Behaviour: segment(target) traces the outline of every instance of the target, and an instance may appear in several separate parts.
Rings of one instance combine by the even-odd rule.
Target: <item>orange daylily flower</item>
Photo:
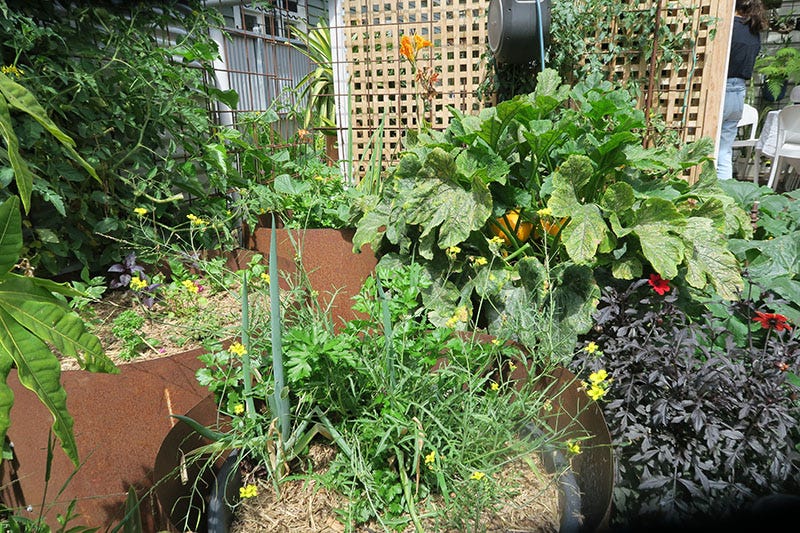
[[[431,47],[432,45],[431,41],[428,40],[417,34],[414,34],[414,47],[416,51],[426,47]]]
[[[400,48],[400,54],[405,57],[410,61],[414,61],[414,55],[415,57],[413,46],[411,40],[407,35],[403,35],[401,39]]]

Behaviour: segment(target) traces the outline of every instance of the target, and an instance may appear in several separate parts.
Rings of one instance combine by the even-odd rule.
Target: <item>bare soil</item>
[[[118,366],[172,355],[200,347],[204,341],[216,339],[221,341],[232,337],[241,323],[241,307],[238,299],[232,292],[226,291],[197,298],[196,309],[186,315],[176,316],[157,303],[150,311],[144,308],[131,291],[109,290],[105,296],[81,312],[91,332],[98,337],[105,352]],[[113,333],[114,320],[126,310],[133,310],[146,319],[138,332],[144,340],[134,358],[125,357],[125,342]],[[74,370],[79,367],[73,359],[62,359],[62,370]]]
[[[314,476],[310,475],[282,483],[279,498],[268,483],[260,483],[258,496],[243,501],[236,511],[234,523],[231,528],[231,533],[295,533],[299,532],[318,533],[341,533],[347,530],[336,511],[345,508],[348,502],[345,497],[324,487]],[[557,484],[554,476],[547,474],[538,456],[532,456],[526,461],[520,460],[509,464],[499,475],[500,479],[509,480],[509,487],[514,487],[512,495],[497,512],[483,514],[476,531],[526,533],[553,533],[559,530],[559,509]],[[336,453],[332,447],[320,443],[311,445],[309,456],[313,472],[324,473]],[[426,532],[459,533],[461,529],[437,527],[433,520],[422,520]],[[375,533],[387,530],[379,523],[368,523],[354,530],[360,533]],[[442,507],[441,499],[429,502],[430,508]],[[413,526],[409,526],[402,533],[414,532]]]

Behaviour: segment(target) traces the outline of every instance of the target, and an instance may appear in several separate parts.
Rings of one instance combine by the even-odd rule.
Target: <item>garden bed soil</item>
[[[345,525],[337,518],[336,510],[344,508],[348,502],[343,496],[322,486],[314,476],[310,476],[283,482],[280,487],[280,497],[268,486],[261,485],[259,496],[243,501],[237,509],[230,533],[291,533],[298,532],[341,533],[346,531]],[[559,531],[560,512],[556,477],[547,473],[538,455],[533,455],[526,461],[520,460],[510,463],[499,473],[500,479],[513,480],[513,493],[503,506],[492,514],[480,516],[481,530],[489,532],[506,532],[553,533]],[[334,448],[317,442],[310,447],[308,457],[310,471],[320,474],[325,473],[336,452]],[[426,531],[440,531],[444,533],[458,533],[462,529],[441,529],[433,521],[422,519]],[[384,531],[384,527],[376,522],[362,525],[357,531],[361,532]],[[411,524],[403,533],[414,532]]]
[[[237,296],[230,291],[224,291],[204,297],[205,301],[197,312],[187,317],[170,317],[163,313],[150,312],[141,305],[131,291],[123,290],[111,290],[100,300],[90,305],[90,310],[81,314],[88,317],[87,321],[91,332],[98,337],[107,356],[117,365],[122,365],[156,359],[200,348],[205,340],[225,340],[235,335],[241,323],[241,305]],[[126,356],[125,342],[113,333],[114,321],[122,312],[132,309],[146,318],[139,332],[145,341],[136,356],[132,358]],[[62,359],[62,370],[78,370],[78,365],[74,359]]]

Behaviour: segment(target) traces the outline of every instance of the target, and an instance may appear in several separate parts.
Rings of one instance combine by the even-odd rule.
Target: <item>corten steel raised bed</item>
[[[76,499],[76,511],[81,516],[69,524],[104,528],[118,524],[124,515],[124,504],[128,487],[134,487],[140,495],[153,484],[152,464],[161,443],[176,421],[169,415],[185,413],[208,393],[196,382],[195,373],[202,365],[198,358],[203,350],[197,349],[163,358],[121,365],[119,374],[100,374],[77,370],[62,371],[61,381],[67,393],[67,407],[75,421],[74,432],[82,465],[61,494],[57,494],[74,470],[73,465],[57,444],[54,453],[50,482],[45,500],[47,523],[56,528],[56,513],[63,513],[71,500]],[[7,380],[14,394],[9,437],[14,446],[14,461],[3,461],[0,498],[7,507],[24,509],[32,505],[32,512],[20,511],[23,516],[37,517],[43,500],[48,432],[52,423],[52,416],[35,394],[19,383],[13,369]],[[154,531],[150,500],[144,498],[142,515],[146,531]]]
[[[333,229],[325,228],[300,230],[276,229],[276,239],[278,258],[278,268],[281,273],[281,287],[285,289],[289,287],[286,277],[291,279],[298,274],[298,258],[311,286],[318,294],[318,301],[323,308],[330,306],[330,315],[337,318],[337,326],[343,322],[356,317],[352,309],[352,297],[358,293],[365,279],[373,272],[378,260],[368,246],[360,253],[353,253],[353,241],[354,229]],[[258,227],[253,230],[245,232],[245,248],[263,254],[265,261],[269,256],[271,229]]]
[[[538,379],[537,383],[551,393],[551,410],[541,415],[546,423],[559,434],[562,441],[581,438],[581,453],[570,460],[570,470],[576,485],[562,484],[559,498],[562,510],[560,533],[601,532],[608,529],[611,510],[614,481],[614,467],[610,433],[600,407],[588,397],[575,376],[567,368],[560,367]],[[195,449],[209,443],[185,424],[179,424],[169,431],[158,453],[154,467],[155,477],[161,480],[155,490],[157,502],[166,521],[159,525],[173,532],[194,531],[207,532],[209,495],[215,482],[213,469],[202,468],[198,463],[185,462],[184,458]],[[208,395],[185,415],[209,428],[221,423],[213,397]],[[521,383],[527,378],[527,372],[520,363],[510,374],[510,378]],[[571,506],[580,507],[579,516],[567,516],[562,513]],[[554,459],[549,452],[542,455],[546,465]],[[176,475],[177,471],[184,471],[183,481]],[[575,496],[566,492],[580,492]]]
[[[156,531],[154,524],[160,520],[155,514],[148,493],[154,482],[152,466],[161,443],[176,422],[170,415],[185,413],[209,393],[197,384],[195,373],[202,365],[198,358],[204,350],[198,349],[158,359],[121,365],[118,375],[98,374],[78,370],[62,372],[61,381],[67,393],[67,407],[75,421],[74,428],[82,466],[59,496],[58,492],[73,471],[73,466],[61,449],[56,449],[45,502],[48,524],[55,528],[57,512],[63,513],[71,500],[77,500],[76,510],[81,516],[70,524],[104,528],[117,525],[124,515],[124,504],[128,488],[133,486],[143,498],[141,514],[146,531]],[[15,397],[9,433],[16,455],[14,461],[4,461],[0,470],[0,502],[11,508],[34,507],[32,512],[21,511],[24,516],[37,517],[43,500],[48,431],[52,424],[52,416],[33,393],[18,382],[15,370],[7,378]],[[321,305],[331,304],[331,315],[341,322],[354,318],[351,299],[374,270],[376,259],[371,252],[352,254],[352,230],[306,230],[293,232],[295,242],[302,242],[302,261],[312,286],[318,292]],[[268,259],[269,230],[256,230],[252,236],[252,250],[238,250],[228,254],[227,266],[234,269],[245,268],[256,251]],[[278,230],[278,265],[282,275],[296,273],[295,246],[286,230]]]

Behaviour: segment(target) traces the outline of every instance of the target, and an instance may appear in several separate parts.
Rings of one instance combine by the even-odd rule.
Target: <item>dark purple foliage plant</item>
[[[581,376],[604,369],[612,381],[602,401],[616,454],[616,479],[613,524],[636,531],[662,526],[683,527],[715,520],[734,520],[762,497],[779,494],[800,494],[797,447],[800,412],[795,387],[787,382],[787,376],[800,370],[800,342],[793,326],[778,318],[763,320],[767,309],[759,308],[751,301],[743,300],[731,305],[730,314],[741,316],[749,331],[744,342],[711,316],[690,316],[679,303],[680,289],[643,279],[625,286],[605,287],[595,315],[596,327],[582,338],[584,347],[574,362],[574,370]]]

